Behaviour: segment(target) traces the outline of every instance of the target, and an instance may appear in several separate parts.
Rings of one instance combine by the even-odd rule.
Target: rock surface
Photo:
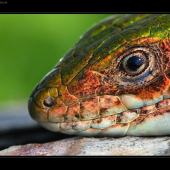
[[[125,136],[127,137],[117,138],[112,138],[108,137],[103,138],[85,137],[77,137],[69,138],[53,142],[46,143],[42,144],[29,144],[17,146],[13,146],[8,148],[1,151],[0,152],[0,156],[72,156],[70,155],[79,156],[169,156],[170,154],[170,137],[135,137]]]

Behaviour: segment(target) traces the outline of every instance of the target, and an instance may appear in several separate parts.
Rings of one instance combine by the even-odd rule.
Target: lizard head
[[[170,54],[169,30],[170,26],[170,15],[150,15],[144,14],[136,15],[117,15],[109,18],[103,21],[88,31],[77,43],[59,62],[52,71],[47,74],[34,89],[29,100],[29,110],[31,117],[44,127],[50,130],[70,134],[89,136],[122,136],[126,135],[147,136],[153,136],[170,134]]]

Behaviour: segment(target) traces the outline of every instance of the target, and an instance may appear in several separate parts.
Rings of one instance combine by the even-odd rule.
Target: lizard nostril
[[[49,96],[51,97],[46,98],[43,103],[45,105],[43,106],[50,107],[54,106],[54,101],[53,97]]]

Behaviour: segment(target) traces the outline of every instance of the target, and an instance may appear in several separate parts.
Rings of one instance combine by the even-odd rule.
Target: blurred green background
[[[6,106],[6,104],[27,101],[30,94],[35,86],[44,76],[48,72],[54,67],[59,60],[78,40],[80,36],[84,34],[87,30],[104,18],[110,16],[109,14],[1,14],[0,17],[0,77],[0,106]]]

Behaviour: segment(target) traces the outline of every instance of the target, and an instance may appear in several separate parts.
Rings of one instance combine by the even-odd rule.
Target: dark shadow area
[[[25,106],[27,105],[27,101],[24,102],[26,103],[22,103],[17,105],[11,106],[8,108],[3,108],[5,109],[0,108],[0,150],[2,150],[15,145],[24,145],[28,144],[37,143],[39,144],[44,143],[61,140],[64,139],[74,137],[73,135],[67,135],[62,133],[54,132],[47,130],[42,127],[35,121],[31,118],[26,107]]]
[[[72,135],[68,135],[60,133],[54,132],[49,131],[40,127],[35,127],[33,128],[29,128],[16,130],[12,130],[4,133],[0,133],[0,150],[2,150],[7,148],[11,146],[18,145],[22,145],[36,143],[45,143],[60,140],[72,137],[75,137]]]

